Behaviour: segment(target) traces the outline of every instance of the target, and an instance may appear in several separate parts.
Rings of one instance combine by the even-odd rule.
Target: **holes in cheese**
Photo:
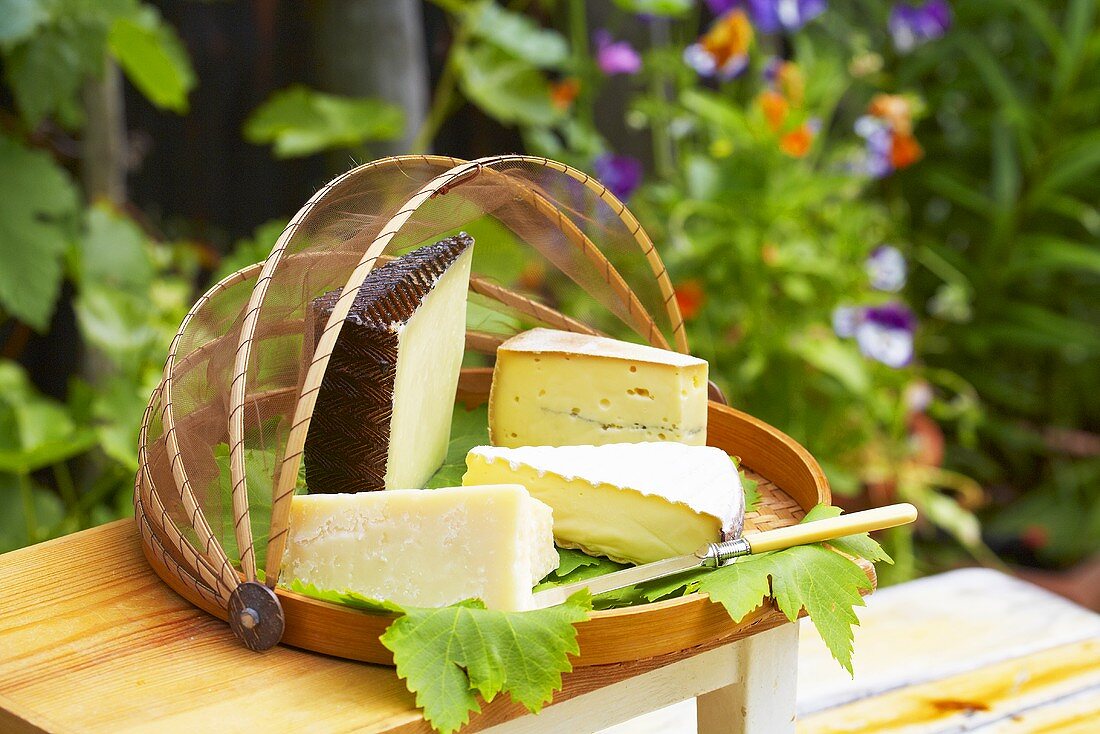
[[[544,445],[551,446],[667,441],[703,446],[706,442],[708,371],[707,362],[692,356],[605,338],[537,327],[511,338],[498,347],[490,397],[490,441],[495,445],[511,447]]]
[[[422,607],[443,606],[470,598],[480,598],[488,608],[512,611],[531,608],[533,586],[558,566],[559,558],[553,543],[551,509],[517,485],[502,484],[423,490],[400,490],[353,494],[298,495],[292,500],[288,541],[281,577],[310,583],[324,590],[353,591],[375,599]]]
[[[592,555],[604,555],[619,561],[644,563],[693,552],[704,544],[741,535],[745,502],[740,478],[731,459],[721,449],[666,442],[587,446],[476,447],[468,453],[464,484],[518,483],[553,509],[554,534],[560,546],[578,548]]]
[[[362,285],[344,323],[323,381],[305,445],[306,482],[311,492],[347,492],[423,487],[445,458],[458,379],[464,349],[466,301],[474,239],[463,233],[404,255],[372,270]],[[314,300],[308,327],[307,344],[315,346],[341,293],[336,289]]]

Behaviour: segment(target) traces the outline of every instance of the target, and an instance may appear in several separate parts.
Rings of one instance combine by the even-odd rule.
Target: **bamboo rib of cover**
[[[682,319],[667,272],[653,244],[635,218],[611,192],[589,176],[568,166],[543,158],[514,155],[485,158],[456,166],[432,180],[406,202],[381,230],[349,277],[316,346],[295,410],[282,460],[275,473],[265,580],[272,588],[276,585],[288,527],[290,498],[293,493],[306,437],[322,380],[344,320],[361,285],[386,247],[418,208],[436,194],[475,176],[484,169],[514,163],[526,163],[548,167],[569,176],[591,190],[613,210],[630,230],[652,269],[665,302],[678,350],[688,352]],[[242,332],[232,391],[230,413],[231,467],[235,513],[239,505],[244,511],[235,521],[238,531],[238,546],[252,552],[243,457],[243,410],[248,351],[262,294],[254,293]],[[259,277],[270,279],[275,260],[272,256]],[[276,247],[285,249],[291,227],[287,228]],[[321,195],[320,191],[299,215],[298,222]],[[254,572],[247,577],[255,581]]]
[[[175,420],[174,413],[167,407],[163,412],[163,422],[171,427],[172,439],[165,437],[165,445],[178,487],[192,526],[206,550],[200,553],[179,533],[144,471],[139,471],[135,487],[135,509],[141,517],[139,527],[147,544],[160,557],[165,556],[165,543],[172,549],[171,556],[184,562],[164,562],[167,569],[204,597],[214,596],[223,608],[228,604],[229,593],[239,582],[237,575],[197,505],[192,492],[175,434],[184,424]],[[598,335],[596,330],[547,306],[475,275],[471,279],[470,290],[517,310],[538,322],[556,328]],[[165,372],[173,377],[159,385],[146,408],[139,436],[139,466],[147,466],[148,426],[158,394],[170,408],[172,387],[176,379],[202,363],[204,357],[225,340],[234,336],[231,331],[210,341],[178,360],[179,335],[170,346]],[[262,269],[264,263],[257,263],[235,272],[216,284],[196,302],[181,326],[181,333],[214,296],[238,283],[253,279]],[[472,333],[467,336],[474,342],[474,348],[491,353],[501,341],[500,336]],[[277,333],[292,333],[301,328],[302,321],[291,321],[279,326]],[[330,256],[325,253],[300,253],[290,257],[311,259]],[[204,409],[183,419],[200,422]],[[272,396],[249,396],[246,402]],[[295,399],[287,390],[286,398]]]

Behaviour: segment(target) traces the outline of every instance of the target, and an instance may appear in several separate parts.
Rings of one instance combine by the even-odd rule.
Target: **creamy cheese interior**
[[[706,443],[708,365],[704,360],[670,351],[604,338],[540,328],[513,337],[498,348],[490,399],[491,442],[495,445],[512,447],[545,445],[552,446],[667,441],[701,446]]]
[[[466,302],[473,251],[472,247],[466,250],[442,276],[406,324],[400,330],[385,485],[386,489],[423,487],[444,461],[448,445],[454,401],[465,343]]]
[[[667,443],[553,447],[477,447],[469,452],[463,484],[519,483],[535,497],[553,508],[554,534],[559,544],[622,561],[645,563],[696,551],[701,545],[739,534],[743,523],[744,499],[740,478],[730,458],[719,449]]]
[[[396,490],[350,494],[299,495],[292,500],[288,543],[281,572],[284,580],[299,579],[326,590],[354,591],[369,597],[413,606],[438,607],[475,597],[483,600],[489,609],[520,610],[531,608],[533,586],[558,566],[559,559],[553,543],[551,509],[515,483],[490,486],[471,486],[430,490]]]

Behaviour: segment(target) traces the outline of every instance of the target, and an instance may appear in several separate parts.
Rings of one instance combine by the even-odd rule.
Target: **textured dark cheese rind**
[[[441,277],[474,242],[471,236],[461,233],[402,256],[372,270],[360,288],[342,328],[324,376],[305,445],[306,482],[310,493],[329,493],[384,490],[398,353],[399,326],[406,324]],[[305,342],[313,351],[342,291],[338,288],[312,300]]]

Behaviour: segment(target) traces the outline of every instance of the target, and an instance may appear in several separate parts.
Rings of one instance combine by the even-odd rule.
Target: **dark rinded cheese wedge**
[[[464,233],[419,249],[373,269],[364,282],[345,321],[324,378],[305,445],[306,479],[310,493],[346,493],[386,489],[423,487],[445,458],[458,377],[464,348],[466,301],[474,240]],[[308,344],[315,347],[341,293],[338,289],[313,300],[307,331]]]

